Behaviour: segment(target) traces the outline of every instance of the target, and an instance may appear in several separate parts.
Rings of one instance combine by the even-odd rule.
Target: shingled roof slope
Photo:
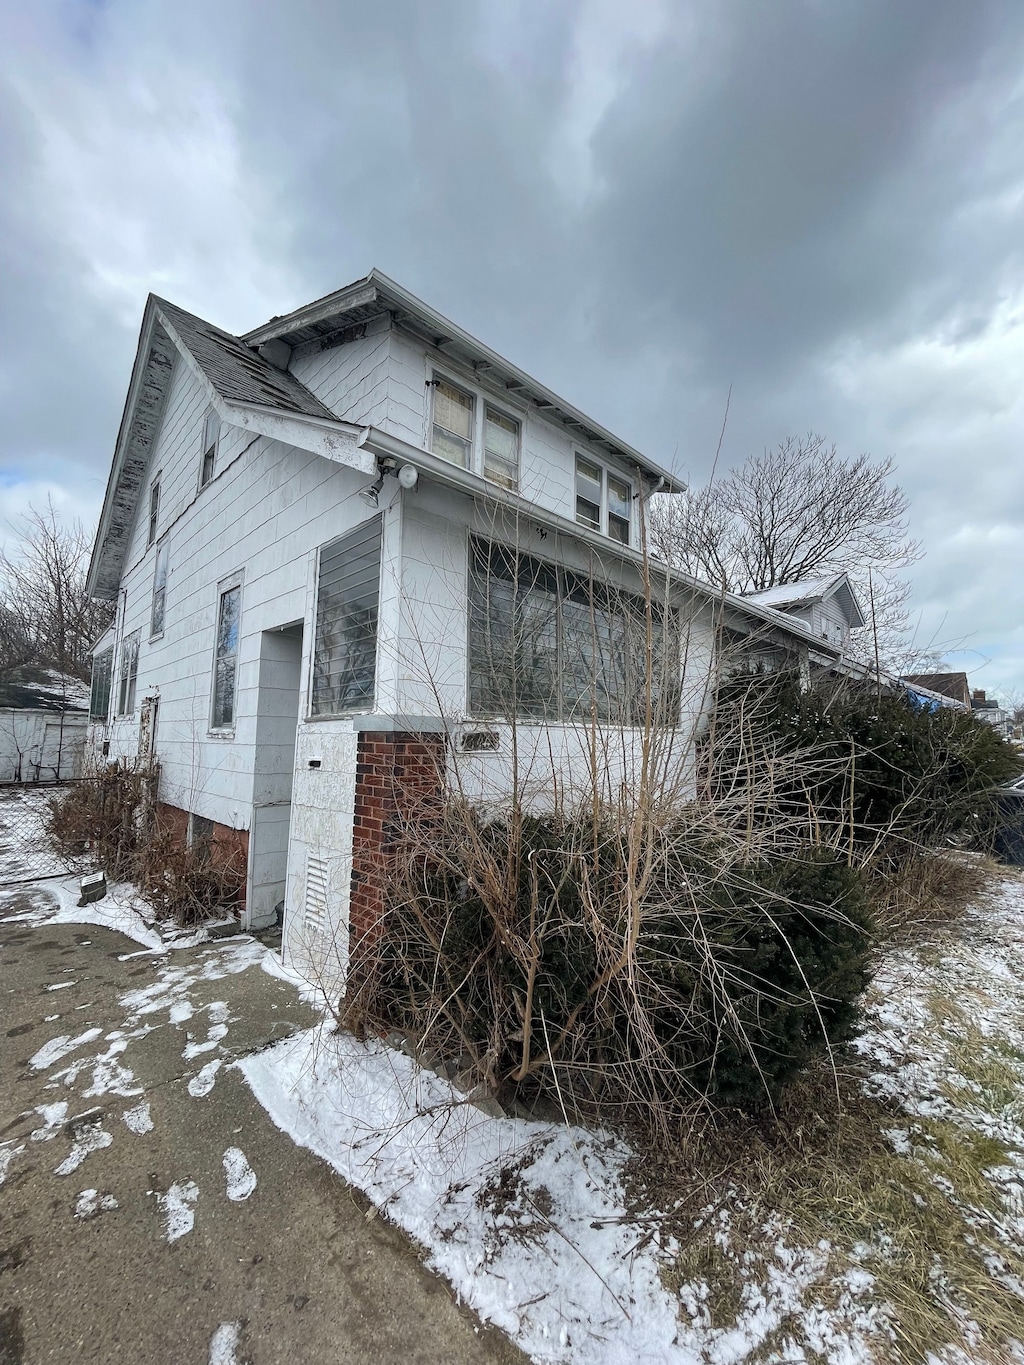
[[[254,349],[231,334],[163,299],[155,298],[154,302],[224,400],[262,405],[335,422],[337,417],[295,377],[273,366]]]

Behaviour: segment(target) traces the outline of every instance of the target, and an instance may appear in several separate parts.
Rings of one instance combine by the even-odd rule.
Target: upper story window
[[[202,458],[200,478],[200,487],[204,487],[210,482],[214,475],[220,431],[220,420],[216,412],[211,407],[206,416],[203,432]]]
[[[515,492],[519,486],[521,422],[489,402],[479,402],[474,394],[455,385],[445,378],[435,377],[432,382],[431,451],[438,456]]]
[[[160,474],[158,474],[152,483],[150,488],[147,548],[153,544],[156,539],[158,526],[160,497]]]
[[[377,658],[377,635],[381,566],[382,518],[377,515],[320,550],[317,596],[311,708],[312,715],[334,715],[373,709]]]
[[[514,491],[518,489],[519,477],[520,423],[489,405],[485,409],[484,434],[484,450],[483,473],[485,478]]]
[[[464,468],[472,469],[475,419],[475,401],[473,396],[460,390],[445,380],[435,379],[433,385],[433,403],[431,448],[434,454]]]
[[[633,490],[630,482],[587,457],[576,453],[576,522],[599,531],[622,544],[629,545],[631,540]]]

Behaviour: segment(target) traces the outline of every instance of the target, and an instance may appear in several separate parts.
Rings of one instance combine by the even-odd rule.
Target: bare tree
[[[695,576],[734,592],[748,593],[843,572],[850,574],[866,612],[873,617],[883,654],[891,654],[906,630],[908,587],[899,572],[920,557],[920,548],[908,534],[908,498],[892,480],[893,459],[875,460],[866,454],[847,460],[822,436],[811,433],[802,438],[789,437],[774,449],[749,458],[742,467],[684,499],[665,499],[652,510],[651,544],[658,555]],[[865,651],[874,653],[874,631],[863,631]]]
[[[112,606],[89,598],[86,587],[90,539],[79,520],[63,524],[49,499],[44,510],[30,508],[18,528],[20,539],[15,551],[0,550],[0,665],[8,669],[26,663],[51,667],[85,681],[90,677],[90,648],[111,620]]]

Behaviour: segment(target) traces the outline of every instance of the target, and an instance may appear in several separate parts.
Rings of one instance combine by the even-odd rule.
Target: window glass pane
[[[234,587],[221,594],[219,607],[215,654],[213,711],[212,723],[214,729],[232,724],[234,718],[239,635],[241,588]]]
[[[105,722],[108,718],[112,680],[113,649],[109,648],[94,657],[90,695],[90,719]]]
[[[561,613],[562,633],[562,676],[564,715],[566,719],[586,720],[595,717],[599,720],[616,719],[619,687],[612,656],[617,636],[617,621],[601,590],[586,580],[567,575]]]
[[[348,535],[322,549],[320,555],[311,710],[313,714],[334,714],[355,710],[372,710],[374,699],[381,551],[381,517],[370,519]]]
[[[511,489],[518,488],[519,448],[519,423],[488,407],[485,411],[485,443],[484,476],[489,479]]]
[[[628,521],[631,515],[632,490],[629,484],[609,473],[607,477],[608,502],[609,512]]]
[[[472,396],[463,393],[444,381],[436,381],[433,391],[433,420],[432,449],[434,453],[451,462],[468,468],[471,464],[474,401]]]
[[[557,719],[558,647],[557,622],[557,585],[553,570],[545,564],[501,547],[474,542],[471,570],[469,644],[470,666],[470,708],[475,715]]]
[[[600,530],[601,526],[602,468],[578,454],[576,460],[576,520],[582,524]]]
[[[147,544],[151,546],[156,537],[158,523],[160,488],[159,480],[151,485],[150,496],[148,538]]]
[[[168,547],[166,543],[158,547],[155,561],[154,582],[151,625],[151,634],[155,636],[161,634],[164,628],[164,615],[168,562]]]
[[[630,545],[630,522],[609,512],[608,536],[625,545]]]
[[[577,495],[576,504],[576,520],[580,523],[600,531],[600,508],[599,504],[589,501]]]
[[[130,714],[134,711],[140,640],[140,632],[136,631],[122,642],[119,677],[118,715]]]

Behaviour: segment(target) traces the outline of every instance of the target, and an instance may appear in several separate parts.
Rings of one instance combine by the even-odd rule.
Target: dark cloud
[[[386,6],[319,0],[157,4],[155,0],[45,0],[0,19],[0,220],[3,494],[30,475],[87,494],[105,478],[146,290],[151,287],[238,331],[380,266],[630,440],[699,480],[709,471],[728,387],[734,392],[724,452],[727,463],[793,432],[822,429],[845,450],[896,456],[930,555],[914,573],[918,600],[929,622],[953,615],[951,638],[975,629],[1019,663],[1003,606],[1023,565],[1006,528],[1024,528],[1024,475],[1021,470],[1023,100],[1024,8],[1007,0],[850,0],[566,2],[543,0],[398,0]]]

